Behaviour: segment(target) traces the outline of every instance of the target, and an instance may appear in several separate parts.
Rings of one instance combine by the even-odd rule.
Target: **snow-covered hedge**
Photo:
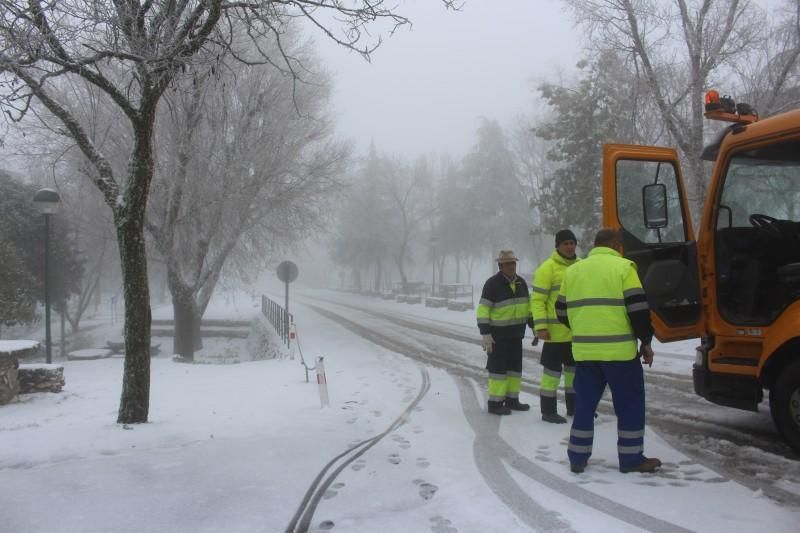
[[[247,348],[253,360],[259,360],[281,358],[286,357],[288,351],[283,342],[267,319],[260,313],[253,318],[251,332],[247,340]]]

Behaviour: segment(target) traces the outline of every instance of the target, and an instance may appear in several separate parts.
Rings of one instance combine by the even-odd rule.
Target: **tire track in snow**
[[[461,364],[453,368],[453,362],[432,352],[423,352],[418,348],[378,332],[373,328],[357,323],[318,306],[305,304],[321,315],[339,324],[363,338],[413,360],[452,371],[461,397],[462,410],[475,433],[474,453],[478,468],[490,488],[509,508],[515,515],[532,529],[538,531],[568,532],[573,530],[559,513],[546,509],[528,495],[512,478],[503,464],[503,459],[530,479],[604,514],[654,533],[684,533],[688,530],[595,494],[558,477],[523,457],[499,435],[500,417],[487,417],[479,404],[472,383],[486,372],[482,369],[470,369]],[[317,503],[332,479],[316,494]],[[297,531],[307,531],[310,517],[305,529],[287,529],[287,533]],[[338,474],[347,465],[342,465],[334,473]],[[406,411],[407,414],[417,403],[413,403]],[[358,452],[358,456],[364,453],[365,449]]]
[[[471,379],[453,376],[459,391],[464,414],[475,433],[474,454],[477,466],[487,483],[499,498],[512,508],[513,512],[530,527],[537,531],[572,531],[560,518],[559,514],[544,508],[531,498],[526,493],[514,480],[503,465],[504,461],[527,477],[577,502],[616,519],[653,533],[685,533],[691,531],[634,509],[589,491],[553,474],[521,455],[499,435],[500,417],[491,418],[486,415],[475,393],[475,388]]]

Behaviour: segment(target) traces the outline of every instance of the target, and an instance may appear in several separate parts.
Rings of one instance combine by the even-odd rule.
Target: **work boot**
[[[585,469],[585,464],[581,465],[573,463],[572,464],[571,462],[570,467],[571,472],[576,474],[583,473]]]
[[[503,415],[508,415],[512,413],[512,411],[509,407],[505,406],[503,401],[488,401],[488,411],[490,414]]]
[[[519,411],[527,411],[531,408],[529,404],[521,403],[518,398],[512,398],[506,397],[505,401],[505,405],[512,410]]]
[[[542,420],[551,423],[562,424],[567,422],[566,418],[556,413],[546,413],[542,415]]]
[[[575,393],[565,393],[566,412],[567,416],[571,417],[574,416],[575,398]]]
[[[662,465],[661,461],[657,458],[647,458],[645,457],[639,465],[631,467],[624,467],[620,466],[619,470],[623,473],[630,473],[634,472],[643,473],[650,473],[654,472],[659,469]]]

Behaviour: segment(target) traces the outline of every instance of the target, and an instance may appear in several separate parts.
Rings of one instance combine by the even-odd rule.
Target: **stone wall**
[[[64,371],[63,366],[43,364],[24,364],[19,366],[18,373],[19,393],[50,392],[56,393],[62,391],[65,384]]]
[[[18,375],[18,368],[19,366],[17,357],[13,355],[5,353],[0,353],[0,405],[9,403],[17,394],[19,390]]]

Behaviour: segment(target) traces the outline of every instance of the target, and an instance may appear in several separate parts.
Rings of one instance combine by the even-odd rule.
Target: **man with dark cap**
[[[496,260],[499,271],[485,282],[477,310],[477,322],[482,339],[482,345],[487,354],[488,386],[488,412],[497,415],[509,415],[513,411],[528,411],[531,405],[519,402],[521,386],[522,358],[522,342],[525,332],[526,325],[533,327],[529,305],[529,293],[527,283],[516,273],[517,259],[512,250],[501,250]]]
[[[555,306],[560,286],[566,269],[578,260],[576,253],[577,239],[570,229],[562,229],[555,234],[555,249],[549,258],[536,269],[533,280],[530,305],[537,339],[544,341],[540,362],[544,368],[540,382],[540,404],[542,419],[547,422],[561,424],[568,420],[557,413],[557,390],[560,383],[563,369],[566,410],[568,416],[572,416],[574,411],[575,397],[573,386],[575,364],[572,353],[572,335],[569,329],[558,321]]]

